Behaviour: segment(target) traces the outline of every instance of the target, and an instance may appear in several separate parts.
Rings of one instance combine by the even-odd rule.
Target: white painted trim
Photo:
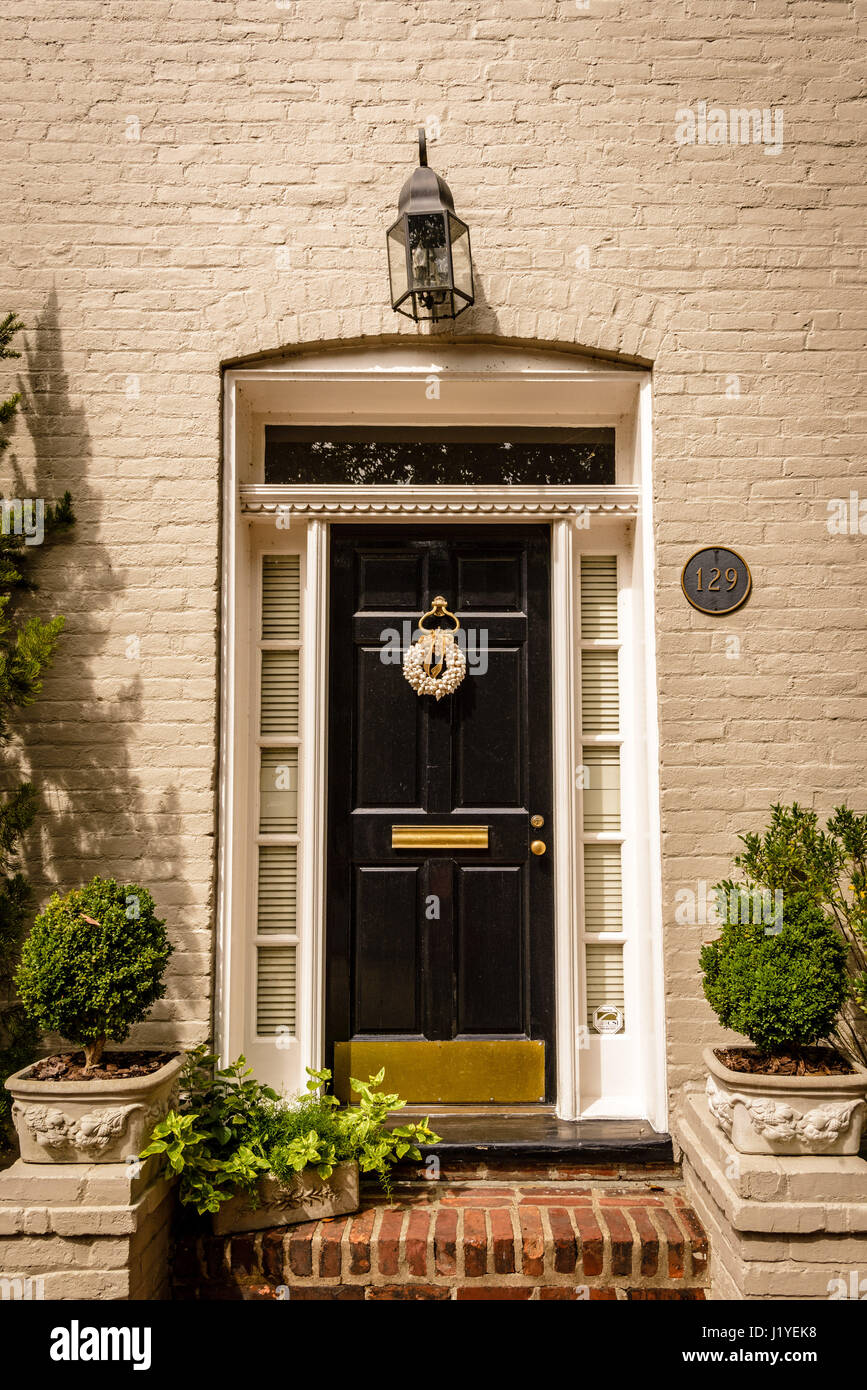
[[[302,734],[302,790],[299,822],[302,837],[301,844],[299,919],[302,925],[301,971],[298,980],[300,1018],[299,1036],[303,1065],[319,1068],[323,1062],[325,958],[327,729],[328,685],[328,578],[329,532],[324,521],[311,521],[307,528],[306,582],[303,599]]]
[[[286,364],[264,369],[231,368],[226,375],[242,378],[246,382],[282,383],[287,380],[308,381],[312,380],[342,384],[387,379],[390,384],[416,383],[425,373],[457,377],[465,381],[490,383],[491,371],[453,371],[432,361],[424,365],[405,370],[398,368],[386,372],[375,369],[336,369],[329,371],[316,366],[305,369]],[[620,367],[609,370],[600,369],[578,370],[565,367],[558,371],[496,370],[497,380],[510,383],[528,381],[561,384],[564,379],[574,378],[587,385],[608,381],[621,385],[628,376],[633,376],[637,386],[646,372],[643,368]],[[575,354],[573,361],[581,360]]]
[[[625,518],[637,516],[640,494],[635,487],[613,485],[597,489],[556,486],[511,486],[506,490],[500,487],[393,485],[347,487],[245,484],[239,488],[242,512],[254,519],[273,520],[278,513],[300,517],[321,516],[331,519],[403,520],[419,516],[433,521],[439,517],[475,521],[504,517],[519,517],[534,520],[574,519],[584,514]]]
[[[576,623],[573,560],[573,523],[560,519],[552,524],[551,565],[551,622],[552,646],[554,823],[555,1000],[557,1075],[557,1114],[564,1119],[576,1119],[580,1112],[579,1037],[580,1007],[580,979],[578,914],[582,900],[580,851],[576,830],[575,770],[577,763],[575,741],[576,653]]]
[[[659,731],[655,609],[655,546],[651,508],[653,489],[652,426],[652,383],[649,377],[640,386],[638,428],[644,502],[638,522],[633,565],[641,570],[641,589],[644,596],[641,637],[643,713],[644,766],[646,770],[644,821],[646,827],[644,877],[648,887],[646,906],[648,933],[648,958],[645,1033],[648,1045],[644,1049],[644,1088],[648,1102],[648,1118],[657,1130],[666,1131],[668,1124],[668,1094],[666,1070],[667,1047],[664,978],[664,935],[662,911],[662,871],[659,757]]]
[[[318,1065],[322,1052],[325,896],[328,524],[331,520],[478,521],[531,518],[552,523],[554,794],[558,1111],[563,1117],[614,1113],[603,1098],[581,1111],[581,1057],[577,1044],[583,1009],[581,938],[578,928],[583,876],[580,801],[573,782],[580,738],[574,701],[580,698],[574,555],[579,547],[573,518],[585,508],[593,512],[593,552],[619,555],[632,566],[635,586],[623,637],[636,673],[627,683],[646,692],[636,704],[633,729],[620,729],[643,771],[635,829],[637,877],[646,888],[635,938],[647,927],[647,948],[634,965],[642,981],[636,1108],[658,1127],[665,1125],[665,1063],[662,1003],[662,933],[654,639],[650,451],[650,378],[642,369],[609,367],[568,354],[539,353],[544,366],[533,370],[534,353],[481,345],[438,349],[435,363],[428,345],[321,355],[226,372],[221,653],[220,849],[218,873],[218,974],[215,1009],[218,1044],[224,1055],[242,1050],[238,1032],[239,954],[228,924],[249,941],[249,925],[238,911],[244,854],[232,843],[250,816],[239,794],[238,731],[249,717],[249,692],[237,689],[247,640],[239,618],[249,537],[288,507],[295,539],[303,528],[307,548],[303,606],[301,804],[299,1027],[286,1084],[301,1085],[304,1065]],[[441,401],[435,423],[615,424],[619,431],[616,485],[608,489],[269,488],[255,478],[264,423],[390,423],[397,417],[424,428],[418,409],[420,378],[433,371],[449,382],[448,405]],[[634,555],[623,545],[624,527],[637,517]],[[604,1039],[618,1048],[626,1039]]]
[[[232,1034],[231,1004],[234,942],[231,929],[233,892],[232,847],[234,840],[234,820],[235,674],[235,599],[237,519],[236,515],[237,495],[235,467],[236,382],[227,380],[224,384],[223,452],[221,555],[222,560],[220,642],[219,655],[220,709],[218,785],[218,846],[216,900],[216,953],[214,977],[214,1039],[223,1059]]]

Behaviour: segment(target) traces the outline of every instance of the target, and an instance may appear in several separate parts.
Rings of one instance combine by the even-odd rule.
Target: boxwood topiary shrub
[[[88,1071],[99,1063],[107,1039],[124,1042],[133,1024],[143,1020],[153,1003],[165,993],[162,977],[172,949],[150,893],[137,885],[120,885],[113,879],[94,878],[90,883],[63,896],[55,893],[37,918],[23,948],[15,983],[24,1007],[41,1029],[58,1033],[84,1049]]]
[[[700,962],[704,975],[704,992],[722,1025],[748,1037],[762,1053],[805,1047],[827,1037],[833,1030],[847,992],[847,949],[839,934],[808,894],[788,894],[784,901],[782,929],[769,934],[762,923],[724,924],[719,938],[701,949]]]

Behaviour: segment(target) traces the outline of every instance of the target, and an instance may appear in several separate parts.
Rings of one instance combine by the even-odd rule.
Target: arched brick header
[[[539,306],[538,286],[524,286],[521,294],[510,288],[510,304],[500,307],[479,303],[455,322],[439,331],[421,332],[412,322],[395,314],[387,304],[374,304],[363,309],[334,308],[276,317],[272,308],[256,293],[243,293],[223,301],[219,310],[220,323],[214,323],[221,361],[228,366],[266,356],[277,356],[314,345],[323,348],[362,343],[366,340],[423,342],[502,341],[574,351],[649,367],[656,361],[669,328],[670,306],[660,299],[621,287],[602,285],[588,286],[582,282],[572,289],[570,306],[558,309]],[[238,323],[229,322],[237,313]]]

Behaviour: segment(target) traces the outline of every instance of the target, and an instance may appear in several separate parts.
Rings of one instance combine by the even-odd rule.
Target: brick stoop
[[[537,1179],[498,1179],[400,1182],[390,1203],[374,1190],[365,1190],[360,1211],[350,1216],[231,1237],[183,1237],[175,1245],[173,1296],[177,1299],[406,1300],[703,1300],[708,1281],[707,1238],[679,1183],[670,1180],[653,1187],[619,1181]]]

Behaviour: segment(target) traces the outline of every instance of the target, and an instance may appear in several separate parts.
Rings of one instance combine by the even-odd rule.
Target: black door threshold
[[[437,1113],[435,1109],[430,1113],[430,1126],[440,1137],[441,1143],[423,1148],[424,1157],[435,1154],[452,1161],[517,1160],[525,1162],[554,1161],[562,1163],[574,1159],[578,1164],[643,1163],[673,1163],[671,1135],[655,1131],[647,1121],[599,1119],[564,1121],[552,1114],[538,1111],[522,1114],[514,1109],[507,1114],[478,1111]]]

